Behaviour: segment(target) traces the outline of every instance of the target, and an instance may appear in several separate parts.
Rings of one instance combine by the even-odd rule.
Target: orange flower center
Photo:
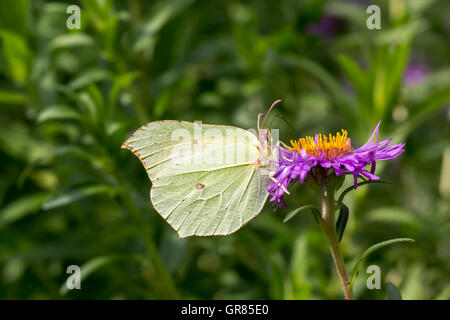
[[[353,152],[351,145],[351,139],[346,135],[348,135],[346,130],[342,129],[342,134],[338,132],[336,135],[329,134],[329,136],[319,134],[317,144],[313,137],[308,136],[304,138],[301,138],[297,141],[291,140],[292,148],[287,148],[291,151],[296,150],[299,154],[301,149],[304,149],[308,156],[320,157],[322,152],[328,160],[344,156]]]

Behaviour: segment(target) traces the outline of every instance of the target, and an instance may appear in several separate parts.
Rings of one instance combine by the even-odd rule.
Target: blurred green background
[[[365,249],[374,243],[397,237],[412,237],[417,243],[392,245],[373,253],[363,265],[355,289],[357,299],[386,299],[385,282],[397,284],[405,299],[450,299],[450,19],[450,2],[446,0],[338,1],[289,0],[277,1],[196,1],[192,0],[128,1],[89,0],[83,1],[0,0],[0,159],[2,174],[0,181],[0,299],[155,299],[159,298],[254,299],[342,299],[342,293],[325,238],[309,214],[302,214],[283,225],[283,217],[295,207],[315,201],[311,192],[297,184],[287,199],[288,207],[274,213],[271,205],[240,231],[228,237],[178,239],[176,234],[153,209],[149,199],[150,181],[136,156],[119,147],[132,132],[145,123],[159,119],[201,120],[205,123],[227,124],[247,128],[256,127],[257,113],[264,112],[276,98],[284,99],[275,112],[287,119],[291,127],[280,117],[272,117],[271,128],[279,128],[283,142],[318,132],[329,133],[348,128],[354,148],[364,143],[381,118],[381,137],[406,142],[406,152],[397,159],[378,166],[377,173],[393,185],[368,185],[353,192],[344,200],[350,209],[350,220],[341,245],[348,272]],[[82,290],[65,290],[66,268],[73,264],[82,266]],[[365,268],[372,263],[381,266],[383,289],[367,290]],[[381,7],[381,30],[368,30],[366,7],[373,3]],[[73,3],[81,8],[81,30],[68,30],[66,8]]]

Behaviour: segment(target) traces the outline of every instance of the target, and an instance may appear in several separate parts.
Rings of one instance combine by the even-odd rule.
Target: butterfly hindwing
[[[182,177],[172,176],[161,178],[154,182],[151,192],[152,202],[155,208],[178,233],[180,237],[192,236],[227,235],[237,230],[260,212],[266,200],[268,181],[260,176],[260,172],[255,167],[247,165],[187,174]]]

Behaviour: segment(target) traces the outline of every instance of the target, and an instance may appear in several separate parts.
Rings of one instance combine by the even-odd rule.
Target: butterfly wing
[[[153,206],[157,211],[178,233],[180,237],[218,235],[226,235],[236,231],[259,213],[263,207],[268,195],[267,188],[271,180],[255,164],[259,158],[258,137],[246,130],[229,126],[205,125],[181,121],[159,121],[147,124],[134,133],[122,146],[134,152],[142,162],[153,184],[150,195]]]

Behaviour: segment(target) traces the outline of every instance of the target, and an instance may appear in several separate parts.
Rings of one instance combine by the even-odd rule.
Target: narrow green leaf
[[[402,207],[397,207],[393,206],[391,207],[387,206],[385,207],[380,207],[376,209],[369,211],[365,216],[366,221],[371,222],[390,224],[407,225],[413,227],[420,227],[420,219],[410,211]]]
[[[327,13],[332,15],[340,17],[351,23],[356,26],[365,25],[366,21],[366,16],[364,15],[365,9],[358,4],[351,1],[346,1],[334,0],[327,4]]]
[[[386,99],[391,109],[393,104],[392,102],[399,87],[401,85],[403,73],[406,67],[410,51],[410,46],[408,43],[404,43],[398,46],[395,50],[389,57],[388,62],[387,60],[388,65],[389,75],[386,79],[387,86],[386,91]],[[391,112],[391,110],[388,111]]]
[[[109,186],[103,185],[91,185],[89,186],[85,186],[79,189],[73,190],[60,194],[45,202],[42,206],[43,210],[48,210],[63,206],[79,200],[86,197],[99,194],[111,194],[115,190]]]
[[[86,279],[90,275],[102,267],[106,265],[119,260],[122,261],[128,262],[132,261],[142,263],[148,263],[148,257],[140,254],[134,254],[130,255],[116,255],[98,256],[90,260],[83,264],[80,268],[80,280],[82,281]],[[60,288],[60,294],[64,295],[68,292],[67,283],[67,278],[71,275],[67,273],[67,277],[66,279]],[[80,286],[83,286],[82,282]]]
[[[50,144],[46,141],[40,140],[27,129],[24,125],[17,122],[7,121],[4,121],[0,127],[0,149],[7,154],[17,159],[23,160],[28,163],[43,157],[51,148]]]
[[[443,290],[441,290],[441,291],[436,298],[436,300],[450,300],[450,284],[449,284],[445,286]]]
[[[46,193],[39,193],[27,196],[26,196],[15,201],[8,205],[0,211],[0,228],[4,226],[14,222],[28,215],[38,212],[42,205],[49,195]]]
[[[65,34],[57,37],[52,40],[49,45],[49,49],[52,50],[60,49],[65,48],[69,48],[83,46],[92,46],[96,43],[95,42],[92,37],[86,34],[80,33],[76,33],[72,34]]]
[[[360,67],[351,59],[345,55],[339,55],[337,59],[340,66],[355,87],[360,94],[366,94],[368,89],[368,77]]]
[[[57,120],[76,120],[80,119],[80,114],[72,108],[62,105],[55,105],[46,108],[40,112],[37,118],[37,123],[42,123],[46,121]]]
[[[123,89],[128,87],[132,84],[135,79],[141,75],[141,72],[137,71],[134,71],[123,74],[122,74],[114,78],[113,83],[113,85],[108,96],[108,100],[107,100],[110,107],[108,110],[109,112],[114,113],[115,108],[118,102],[120,93]]]
[[[360,119],[360,111],[357,104],[348,97],[343,91],[339,83],[334,76],[330,74],[327,70],[318,64],[311,60],[304,58],[300,58],[297,56],[288,56],[283,58],[286,62],[292,65],[303,69],[319,79],[328,90],[333,97],[336,101],[342,108],[350,119]]]
[[[295,209],[288,213],[283,221],[284,223],[290,220],[300,212],[306,209],[311,209],[313,212],[314,215],[315,213],[314,211],[320,212],[319,211],[314,205],[305,205]]]
[[[84,280],[84,279],[98,269],[105,265],[114,261],[118,259],[118,257],[112,256],[99,256],[90,260],[84,264],[80,267],[80,281]],[[61,296],[66,294],[68,290],[67,284],[65,281],[62,286],[60,288],[60,292]],[[66,275],[69,277],[70,275],[71,274]]]
[[[340,242],[343,236],[347,223],[349,215],[349,211],[347,206],[345,204],[341,204],[340,211],[336,224],[336,229],[338,237],[339,242]]]
[[[386,288],[388,299],[389,300],[402,300],[402,296],[400,290],[393,284],[389,282],[386,283]]]
[[[339,197],[337,203],[337,207],[339,207],[341,206],[345,196],[348,193],[351,191],[355,190],[354,186],[350,186],[343,191]],[[358,183],[357,186],[358,187],[369,184],[375,184],[379,183],[386,184],[392,184],[391,182],[380,180],[374,180],[370,181],[366,181]]]
[[[404,140],[412,131],[442,108],[446,106],[449,101],[450,103],[450,86],[437,91],[433,91],[433,93],[425,99],[423,99],[423,102],[416,106],[414,110],[419,110],[415,113],[409,118],[406,122],[400,126],[394,131],[394,135],[399,139]]]
[[[166,1],[164,2],[149,14],[149,18],[143,23],[139,34],[135,42],[131,47],[131,51],[136,54],[144,52],[151,56],[153,52],[157,39],[157,34],[173,17],[192,3],[192,0],[182,0],[180,1]]]
[[[27,98],[25,94],[21,92],[5,91],[7,90],[0,90],[0,103],[6,104],[9,105],[24,105],[26,102]]]
[[[2,40],[3,54],[6,63],[8,74],[13,81],[20,85],[24,84],[27,79],[28,75],[28,70],[31,54],[27,44],[26,39],[19,35],[11,32],[5,31],[0,30],[0,39]]]
[[[382,33],[378,33],[374,38],[375,42],[380,45],[395,45],[404,44],[410,42],[416,33],[426,30],[428,28],[428,24],[425,20],[421,19],[415,19],[414,21],[407,23],[401,25],[396,27],[389,30],[386,30]]]
[[[368,248],[359,259],[357,262],[354,266],[350,283],[350,286],[352,286],[356,277],[357,276],[359,267],[363,260],[374,251],[383,247],[389,245],[401,242],[415,242],[415,240],[410,238],[396,238],[390,240],[384,241],[376,244]]]
[[[70,82],[69,87],[72,90],[77,90],[82,88],[90,84],[100,81],[110,79],[111,77],[112,76],[110,72],[100,69],[91,69],[82,73],[72,81]]]

